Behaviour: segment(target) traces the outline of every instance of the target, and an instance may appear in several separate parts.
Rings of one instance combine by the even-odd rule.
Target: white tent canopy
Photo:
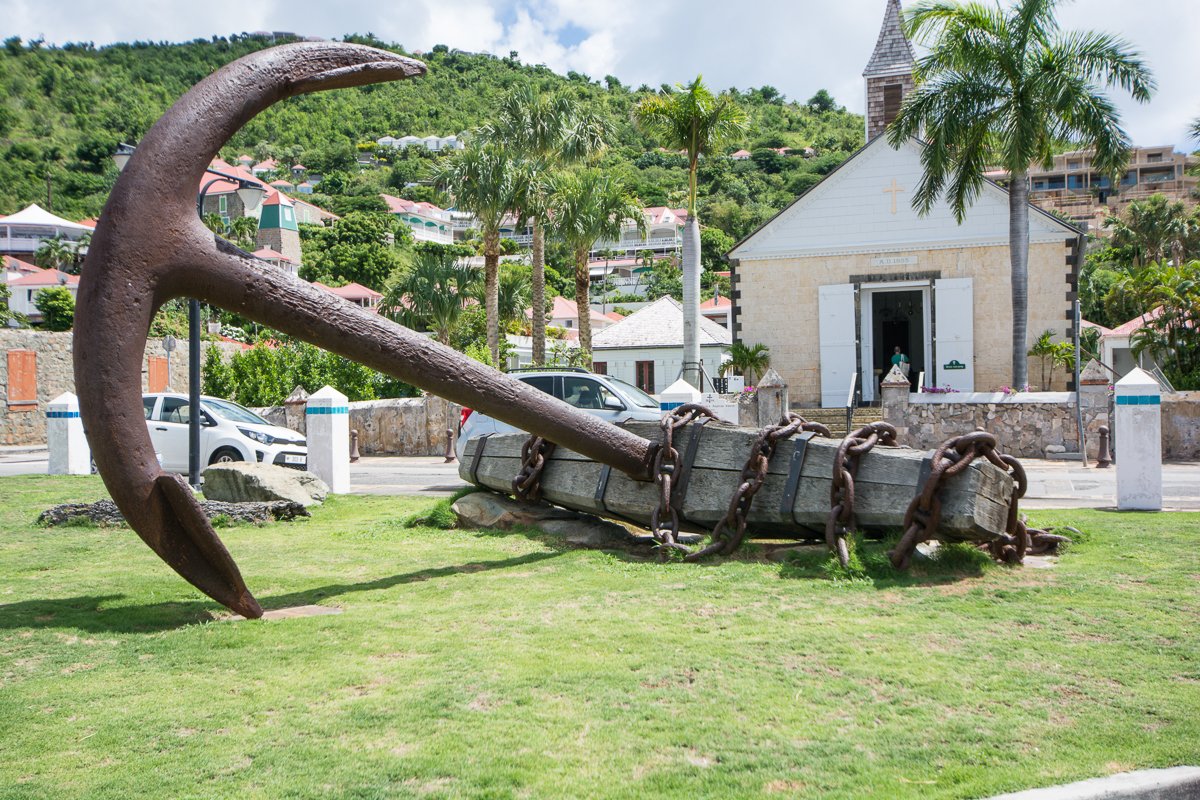
[[[8,216],[0,217],[0,225],[15,225],[35,227],[51,227],[60,229],[64,231],[73,231],[81,233],[89,233],[93,230],[87,226],[61,218],[43,209],[36,204],[32,204],[23,210]]]

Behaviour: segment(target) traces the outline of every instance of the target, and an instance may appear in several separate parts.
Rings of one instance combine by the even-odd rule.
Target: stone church
[[[844,407],[855,375],[864,401],[875,401],[896,345],[910,358],[913,387],[923,373],[924,386],[950,387],[960,391],[997,391],[1011,380],[1011,290],[1009,252],[1009,196],[1003,188],[989,181],[960,225],[944,201],[922,217],[911,207],[912,194],[922,175],[922,141],[912,140],[894,150],[882,135],[913,85],[914,53],[901,28],[899,0],[889,0],[881,33],[864,75],[867,94],[867,144],[824,179],[730,251],[735,338],[742,343],[768,345],[773,365],[789,385],[791,401],[804,406]],[[1071,339],[1080,231],[1030,204],[1029,301],[1028,342],[1051,329],[1058,340]],[[1030,376],[1038,375],[1037,364],[1030,363]]]

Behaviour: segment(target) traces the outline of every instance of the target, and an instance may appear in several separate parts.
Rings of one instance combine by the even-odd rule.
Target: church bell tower
[[[863,74],[866,88],[866,141],[870,142],[882,133],[895,118],[905,97],[915,86],[913,71],[915,59],[911,45],[904,33],[901,21],[900,0],[888,0],[882,26],[874,52]]]

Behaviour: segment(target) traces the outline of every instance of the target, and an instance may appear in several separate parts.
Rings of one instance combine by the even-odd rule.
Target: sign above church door
[[[903,265],[917,265],[919,261],[917,256],[895,256],[891,257],[877,257],[872,259],[871,264],[874,267],[898,266]]]

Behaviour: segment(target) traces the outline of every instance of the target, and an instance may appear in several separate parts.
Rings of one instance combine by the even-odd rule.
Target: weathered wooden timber
[[[838,440],[803,434],[779,441],[765,483],[753,501],[748,532],[754,537],[822,539],[830,508],[830,491]],[[673,501],[680,512],[682,529],[708,531],[725,515],[757,431],[714,421],[702,426],[692,423],[674,433],[674,445],[681,457]],[[541,477],[542,497],[558,506],[646,525],[658,501],[657,488],[653,481],[639,481],[560,446],[550,456]],[[899,530],[907,508],[929,474],[932,451],[878,446],[862,457],[854,483],[856,527],[868,531]],[[1014,484],[1009,474],[982,459],[960,474],[947,479],[940,490],[942,513],[937,538],[947,541],[989,542],[1005,531]],[[467,443],[459,475],[470,483],[507,494],[521,466],[521,449],[529,435],[518,433],[475,438]],[[663,441],[660,426],[650,422],[629,422],[623,427],[654,442]]]

